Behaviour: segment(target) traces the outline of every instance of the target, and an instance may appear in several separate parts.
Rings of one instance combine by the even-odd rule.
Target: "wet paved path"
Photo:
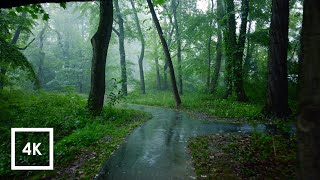
[[[163,108],[138,105],[127,105],[124,107],[141,110],[152,114],[153,118],[134,130],[129,136],[126,141],[109,159],[101,171],[97,179],[111,179],[118,180],[125,179],[129,180],[142,179],[157,179],[161,180],[170,179],[194,179],[196,176],[191,163],[191,158],[187,151],[187,141],[189,137],[205,134],[215,133],[238,132],[251,132],[255,129],[259,131],[265,131],[266,127],[263,125],[258,125],[254,127],[246,124],[237,124],[210,122],[210,123],[192,119],[185,113]]]

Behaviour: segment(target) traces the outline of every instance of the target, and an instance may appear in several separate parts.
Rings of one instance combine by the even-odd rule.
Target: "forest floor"
[[[198,179],[259,179],[263,178],[280,179],[294,179],[297,162],[296,164],[296,135],[288,135],[295,120],[295,113],[286,121],[278,119],[266,118],[262,113],[263,103],[243,103],[237,102],[233,99],[221,99],[210,95],[188,94],[184,94],[182,97],[182,107],[178,110],[187,111],[193,118],[208,121],[219,121],[235,123],[249,123],[274,124],[280,130],[278,134],[264,134],[260,133],[246,134],[213,134],[191,138],[188,142],[188,149],[193,159],[193,163]],[[174,100],[170,92],[163,92],[151,93],[144,95],[134,92],[124,100],[128,103],[174,108]]]
[[[0,140],[1,144],[0,149],[1,154],[0,159],[0,178],[28,177],[37,179],[40,178],[55,178],[74,179],[85,178],[92,179],[99,171],[107,159],[124,141],[126,137],[132,130],[143,122],[150,118],[150,115],[140,111],[122,108],[105,107],[100,117],[92,117],[86,109],[86,99],[78,95],[72,93],[60,94],[62,93],[29,92],[2,90],[0,93],[0,110],[1,114],[0,119]],[[10,171],[10,128],[15,128],[22,127],[26,128],[30,127],[35,128],[39,127],[43,128],[45,127],[54,128],[54,171]],[[44,145],[43,149],[38,149],[43,153],[43,158],[33,159],[25,155],[16,160],[17,164],[25,165],[36,164],[48,164],[48,148]],[[19,144],[25,143],[26,139],[32,141],[35,137],[28,134],[27,137],[16,136],[16,150]],[[45,142],[48,137],[38,137],[35,139],[39,142]]]
[[[218,98],[212,95],[195,93],[189,93],[181,96],[182,102],[182,106],[177,110],[187,111],[193,118],[208,121],[218,121],[236,123],[253,123],[274,124],[283,123],[283,120],[279,119],[271,118],[266,118],[262,113],[263,103],[257,103],[247,102],[249,103],[238,102],[231,98],[229,99],[224,99]],[[158,92],[150,93],[143,95],[138,92],[134,92],[128,95],[123,101],[127,103],[138,104],[171,108],[175,108],[175,104],[174,99],[171,92],[166,92],[160,91]],[[295,120],[295,110],[293,114],[286,122],[287,122],[292,124]],[[294,107],[291,109],[295,109]]]
[[[215,134],[195,137],[190,140],[188,146],[189,151],[192,157],[197,176],[200,179],[280,179],[295,179],[295,173],[297,165],[296,156],[296,135],[284,138],[282,135],[269,135],[257,133],[253,134],[243,134],[239,135],[231,134]]]

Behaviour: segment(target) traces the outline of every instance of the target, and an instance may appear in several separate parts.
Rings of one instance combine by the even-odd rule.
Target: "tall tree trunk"
[[[152,0],[147,0],[148,5],[154,22],[157,30],[158,32],[159,37],[161,41],[162,47],[163,45],[163,50],[165,54],[168,64],[172,86],[173,94],[175,99],[176,107],[179,107],[181,103],[180,95],[179,94],[175,77],[174,69],[167,43],[164,37],[160,24],[155,12],[154,7],[151,1]]]
[[[175,36],[177,44],[177,51],[178,69],[178,81],[179,93],[182,94],[183,94],[183,90],[182,73],[181,56],[181,40],[179,28],[177,13],[177,9],[179,5],[179,0],[176,3],[176,0],[172,0],[173,18],[174,18]]]
[[[122,86],[122,91],[125,96],[127,95],[127,80],[126,63],[125,56],[124,39],[124,21],[122,17],[122,15],[120,9],[118,0],[114,0],[115,9],[118,22],[119,28],[119,43],[120,61],[121,70]]]
[[[228,25],[226,29],[226,35],[224,36],[225,40],[226,63],[226,78],[227,88],[225,97],[227,98],[228,97],[232,95],[233,85],[235,74],[234,75],[235,61],[235,52],[237,43],[236,38],[236,26],[234,8],[234,4],[233,0],[226,0],[227,12],[226,11]]]
[[[247,77],[250,70],[251,59],[252,57],[252,53],[251,49],[253,49],[253,48],[250,43],[250,38],[248,35],[247,40],[247,45],[246,54],[243,67],[244,67],[244,76]],[[247,34],[250,35],[251,31],[252,21],[250,17],[248,28],[249,27]]]
[[[17,28],[11,41],[11,44],[15,45],[17,42],[21,33],[22,27],[20,24]],[[8,67],[1,67],[0,70],[0,76],[5,77],[7,70]],[[0,78],[0,89],[4,89],[3,88],[5,84],[4,81]],[[25,12],[21,14],[22,15],[20,16],[25,18],[26,17],[26,13]]]
[[[297,126],[298,130],[298,156],[299,164],[298,179],[320,179],[320,138],[320,97],[320,50],[320,40],[319,36],[320,32],[320,3],[316,0],[304,0],[302,35],[302,55],[301,68],[299,80],[300,84],[299,113]]]
[[[282,0],[280,1],[276,0],[272,0],[272,14],[270,32],[270,45],[269,50],[268,73],[267,101],[267,104],[265,109],[267,114],[270,114],[281,118],[286,117],[290,114],[290,110],[288,106],[288,90],[287,67],[287,59],[288,37],[289,13],[289,0]]]
[[[210,87],[211,73],[211,61],[212,63],[211,54],[211,41],[212,41],[211,39],[212,35],[209,35],[208,42],[208,48],[207,46],[208,50],[208,62],[207,67],[208,65],[207,69],[208,67],[207,71],[208,75],[207,73],[207,87],[208,91],[210,91]]]
[[[234,70],[234,83],[236,91],[237,96],[237,100],[241,102],[247,101],[247,99],[244,88],[243,83],[243,70],[242,66],[243,62],[243,55],[246,38],[247,25],[247,21],[249,10],[249,0],[242,0],[241,11],[241,19],[240,32],[237,44],[237,50],[235,54],[234,61],[235,65]]]
[[[145,41],[141,28],[138,16],[137,11],[134,4],[133,0],[130,0],[130,1],[132,8],[134,16],[134,19],[137,27],[138,33],[140,39],[141,45],[141,50],[139,58],[139,65],[140,79],[140,83],[141,93],[144,94],[146,93],[145,86],[144,74],[143,63],[144,56],[145,50]]]
[[[207,89],[209,93],[211,90],[210,86],[211,82],[211,64],[212,60],[211,55],[211,45],[212,37],[212,33],[210,32],[208,39],[208,62],[207,66],[208,64],[207,77]],[[214,7],[213,3],[213,0],[211,0],[211,14],[213,14],[213,8],[214,10],[213,5]],[[211,27],[213,22],[212,19],[209,24],[209,27]],[[210,1],[208,1],[208,7],[210,7]],[[208,11],[210,10],[209,8]]]
[[[155,60],[156,67],[156,71],[157,85],[158,90],[161,90],[161,80],[160,76],[159,63],[158,57],[156,57]]]
[[[43,47],[45,35],[46,28],[47,30],[48,23],[46,23],[40,32],[39,37],[39,57],[38,72],[38,76],[40,87],[44,88],[44,72],[43,68],[44,64],[45,52],[43,52]]]
[[[111,38],[113,19],[113,7],[112,0],[100,0],[100,17],[98,29],[92,38],[91,41],[93,49],[93,54],[91,72],[91,87],[89,96],[88,101],[88,107],[91,112],[95,115],[97,115],[101,113],[103,107],[105,88],[105,70],[106,60],[109,43]]]
[[[221,67],[222,55],[222,22],[224,11],[223,4],[222,0],[217,0],[217,28],[217,35],[216,54],[216,61],[215,63],[213,76],[211,86],[210,93],[215,93],[218,82]],[[214,0],[212,0],[212,5],[213,3],[213,1]],[[213,9],[213,4],[212,6]],[[225,24],[224,22],[223,24]]]

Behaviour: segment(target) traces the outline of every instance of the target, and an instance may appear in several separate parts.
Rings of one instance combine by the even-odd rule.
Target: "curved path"
[[[134,130],[129,136],[126,141],[109,159],[101,171],[97,179],[113,179],[117,180],[126,179],[131,180],[140,179],[157,179],[161,180],[170,179],[195,179],[196,176],[191,163],[191,158],[187,151],[187,141],[189,137],[205,134],[214,133],[237,132],[252,132],[254,129],[261,132],[266,131],[267,127],[264,125],[258,125],[254,127],[247,124],[238,124],[206,122],[192,119],[185,113],[163,108],[138,105],[125,105],[125,107],[141,110],[152,114],[153,118]]]

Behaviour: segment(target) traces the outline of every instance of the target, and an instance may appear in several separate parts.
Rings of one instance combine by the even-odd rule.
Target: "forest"
[[[320,179],[320,60],[320,4],[315,0],[101,0],[11,0],[0,2],[0,179]]]

